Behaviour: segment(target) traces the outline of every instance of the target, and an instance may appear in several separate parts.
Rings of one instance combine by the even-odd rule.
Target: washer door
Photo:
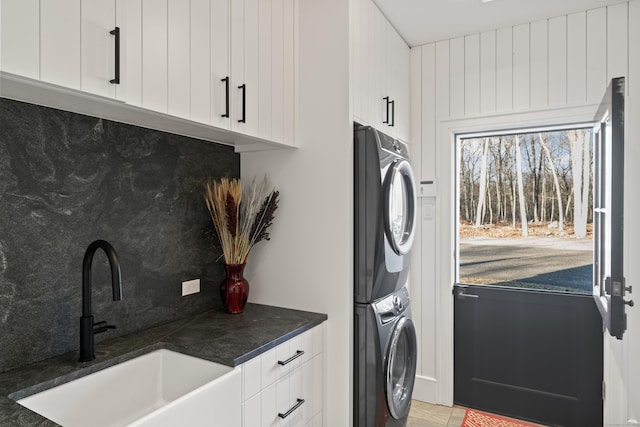
[[[407,254],[411,248],[414,237],[415,227],[416,205],[416,197],[415,184],[411,166],[407,160],[396,160],[390,167],[385,178],[384,186],[385,202],[385,233],[390,244],[395,253],[399,255]]]
[[[408,317],[401,317],[393,330],[387,351],[385,369],[385,390],[386,400],[389,411],[393,418],[398,419],[406,417],[409,413],[411,402],[411,397],[414,385],[416,372],[417,345],[415,328],[413,322]]]

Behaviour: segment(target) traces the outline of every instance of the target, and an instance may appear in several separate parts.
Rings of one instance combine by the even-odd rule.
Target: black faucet
[[[85,253],[83,261],[82,280],[82,316],[80,319],[80,353],[79,362],[85,362],[90,361],[95,359],[94,348],[94,334],[104,332],[109,329],[115,329],[115,325],[107,325],[105,321],[94,323],[91,305],[92,281],[92,260],[97,249],[102,249],[105,253],[108,259],[111,269],[113,300],[117,301],[122,299],[122,289],[121,272],[117,254],[113,247],[107,242],[103,240],[96,240],[90,244]]]

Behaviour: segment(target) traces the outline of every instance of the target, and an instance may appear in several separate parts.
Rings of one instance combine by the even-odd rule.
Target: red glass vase
[[[220,287],[220,293],[223,304],[227,313],[234,314],[242,313],[247,301],[249,290],[249,283],[243,276],[243,272],[246,264],[225,264],[226,276]]]

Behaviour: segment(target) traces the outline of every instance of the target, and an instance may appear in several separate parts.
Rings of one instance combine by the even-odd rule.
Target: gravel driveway
[[[494,239],[482,238],[463,239],[460,243],[460,282],[472,284],[490,284],[586,293],[591,293],[592,279],[593,241],[586,239],[573,239],[545,237],[511,239],[507,238]]]

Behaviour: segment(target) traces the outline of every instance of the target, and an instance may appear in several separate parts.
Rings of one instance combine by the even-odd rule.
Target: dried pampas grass
[[[278,203],[279,192],[272,188],[266,176],[259,184],[254,178],[250,186],[243,190],[240,180],[224,178],[217,180],[210,179],[204,183],[206,205],[210,213],[216,233],[216,237],[222,249],[222,256],[226,264],[245,264],[252,246],[263,240],[269,240],[268,228],[271,226]]]

